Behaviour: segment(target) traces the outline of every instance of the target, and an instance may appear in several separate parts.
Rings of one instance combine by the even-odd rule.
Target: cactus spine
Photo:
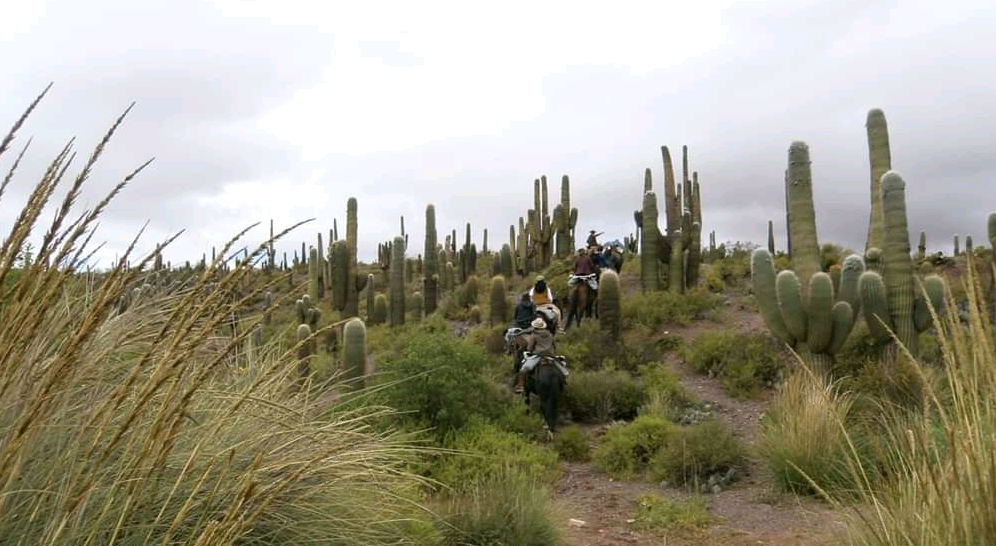
[[[612,340],[619,340],[621,331],[621,320],[620,305],[621,293],[619,277],[613,269],[607,269],[600,275],[599,292],[597,300],[599,323],[602,330],[606,331]]]
[[[346,323],[343,328],[343,341],[342,364],[347,380],[355,381],[358,387],[362,385],[363,378],[366,374],[366,330],[364,322],[358,318],[353,318]]]
[[[394,238],[391,248],[392,256],[391,255],[390,284],[389,290],[390,296],[390,326],[396,326],[404,324],[405,318],[405,269],[406,265],[405,254],[405,242],[403,237],[399,236]]]
[[[865,319],[873,336],[883,342],[889,339],[886,327],[894,333],[896,337],[914,357],[918,357],[918,334],[931,326],[926,300],[918,294],[913,271],[905,201],[905,183],[899,173],[889,170],[880,179],[883,227],[882,272],[865,272],[860,279],[860,290]],[[936,275],[929,275],[923,281],[931,304],[938,310],[943,302],[944,281]]]
[[[503,277],[499,275],[493,277],[491,281],[490,294],[490,318],[492,326],[499,325],[504,323],[508,314],[506,294],[506,286]]]

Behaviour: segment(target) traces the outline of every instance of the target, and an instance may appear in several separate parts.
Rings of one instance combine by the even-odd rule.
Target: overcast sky
[[[346,200],[359,199],[359,258],[375,260],[377,243],[397,235],[401,215],[414,242],[410,254],[422,252],[425,204],[435,203],[439,237],[470,222],[476,243],[488,227],[492,249],[508,240],[508,228],[532,206],[532,181],[544,173],[550,181],[551,204],[558,200],[561,175],[570,175],[579,235],[593,228],[617,239],[634,232],[633,211],[641,205],[644,168],[651,167],[657,188],[662,188],[661,144],[669,146],[680,174],[680,146],[688,145],[691,168],[699,173],[703,206],[703,245],[714,230],[719,241],[766,241],[767,219],[774,220],[778,247],[784,248],[784,171],[790,142],[801,139],[810,145],[819,240],[863,249],[869,214],[869,165],[864,123],[869,108],[883,108],[889,125],[893,165],[906,179],[911,237],[926,230],[929,249],[950,252],[953,234],[970,234],[983,245],[987,213],[996,209],[993,137],[996,132],[996,7],[981,1],[798,0],[661,2],[524,2],[320,2],[299,0],[33,1],[7,4],[0,19],[0,125],[5,131],[49,81],[55,84],[0,165],[4,172],[28,137],[35,137],[26,159],[0,205],[0,225],[5,233],[45,166],[69,138],[76,136],[80,166],[111,123],[133,100],[137,103],[96,170],[80,206],[92,205],[128,171],[153,156],[157,160],[120,195],[105,215],[95,240],[107,242],[100,265],[107,265],[148,220],[142,251],[176,230],[187,229],[165,254],[174,264],[195,259],[251,223],[262,222],[246,242],[255,245],[267,236],[271,217],[278,229],[314,216],[279,247],[289,253],[338,221],[344,233]]]

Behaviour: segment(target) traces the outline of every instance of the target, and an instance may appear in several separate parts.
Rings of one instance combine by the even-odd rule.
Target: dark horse
[[[540,400],[540,406],[550,438],[555,430],[559,412],[559,403],[564,389],[565,379],[562,373],[545,357],[533,370],[527,379],[524,400],[528,408],[530,404],[530,394],[536,394]],[[508,331],[506,335],[506,351],[513,355],[513,367],[512,384],[523,363],[525,350],[528,344],[528,338],[524,335],[527,331],[517,334]]]
[[[575,283],[570,291],[568,316],[565,325],[565,331],[574,322],[580,326],[583,317],[597,317],[597,309],[594,303],[598,293],[592,289],[588,283],[588,276],[584,276]],[[597,274],[592,277],[597,278]]]

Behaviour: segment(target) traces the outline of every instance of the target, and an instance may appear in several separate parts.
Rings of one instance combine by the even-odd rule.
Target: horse
[[[536,394],[540,399],[540,407],[546,426],[548,439],[552,439],[554,434],[559,416],[560,401],[565,387],[565,378],[561,371],[548,358],[544,358],[536,366],[527,379],[524,396],[527,407],[530,403],[529,397],[530,393]]]
[[[607,257],[609,261],[609,266],[617,272],[615,273],[621,273],[621,269],[624,261],[624,257],[622,252],[617,248],[612,248]]]
[[[565,325],[565,331],[574,322],[580,325],[583,317],[592,317],[593,313],[595,296],[596,292],[589,284],[590,280],[597,279],[597,274],[574,277],[578,280],[572,287],[569,298],[569,309],[567,319]]]

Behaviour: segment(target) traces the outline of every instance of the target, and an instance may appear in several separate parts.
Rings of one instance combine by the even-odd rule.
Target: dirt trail
[[[640,545],[719,545],[822,546],[832,544],[844,536],[844,517],[817,500],[779,493],[767,468],[752,456],[747,475],[737,480],[730,489],[706,496],[709,511],[720,520],[701,530],[668,531],[664,530],[642,531],[635,529],[631,519],[640,495],[654,493],[676,500],[686,499],[689,494],[684,490],[638,481],[618,481],[598,472],[591,463],[565,463],[565,474],[556,492],[556,500],[569,522],[568,544],[579,546]],[[676,356],[669,355],[665,361],[679,376],[683,384],[703,401],[710,404],[712,413],[728,424],[734,435],[749,447],[754,445],[760,419],[773,400],[773,392],[766,391],[761,399],[744,401],[732,398],[723,391],[719,380],[698,374]],[[742,309],[736,296],[731,296],[727,306],[729,326],[750,330],[764,328],[763,320],[758,314]],[[699,322],[685,328],[672,328],[669,333],[681,335],[687,342],[703,331],[716,327],[713,323]],[[584,426],[591,439],[600,435],[605,426]]]

